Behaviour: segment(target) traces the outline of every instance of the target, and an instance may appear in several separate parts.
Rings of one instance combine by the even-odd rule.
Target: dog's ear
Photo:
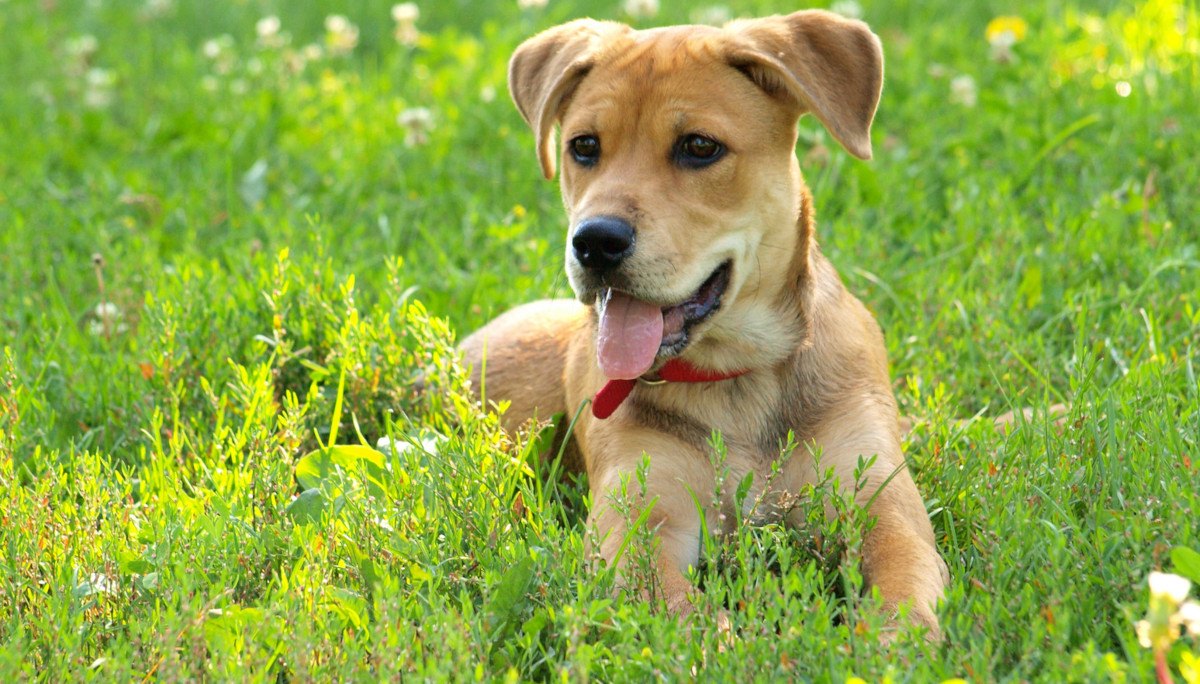
[[[736,36],[727,53],[728,63],[742,71],[769,94],[787,98],[817,117],[837,140],[852,154],[862,159],[871,158],[870,128],[879,99],[883,76],[883,56],[879,40],[864,23],[821,10],[806,10],[787,15],[733,22],[725,27]]]
[[[520,112],[535,134],[536,146],[543,173],[547,179],[553,179],[555,172],[555,149],[553,126],[562,113],[562,106],[593,65],[596,51],[606,38],[633,30],[623,24],[583,19],[553,27],[523,42],[514,53],[509,63],[508,72],[510,94]]]

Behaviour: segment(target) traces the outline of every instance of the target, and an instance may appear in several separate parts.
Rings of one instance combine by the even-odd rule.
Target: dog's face
[[[570,221],[566,272],[578,298],[588,304],[602,300],[610,289],[659,308],[665,320],[658,359],[677,354],[697,340],[729,310],[748,278],[777,280],[772,272],[787,268],[789,259],[755,259],[769,232],[794,233],[799,177],[794,154],[796,113],[785,103],[772,98],[734,68],[715,60],[709,47],[716,30],[676,29],[642,36],[614,59],[597,66],[579,85],[562,116],[562,190]],[[623,245],[622,234],[632,239],[624,255],[612,251]],[[792,246],[785,238],[779,248]]]
[[[878,43],[864,26],[819,11],[734,24],[724,29],[691,26],[636,32],[622,25],[585,21],[559,26],[526,42],[513,57],[509,83],[519,108],[535,128],[546,176],[553,176],[552,124],[561,123],[562,192],[570,221],[566,261],[569,280],[579,300],[598,307],[598,362],[608,377],[638,377],[666,359],[700,347],[706,336],[718,340],[772,334],[769,307],[799,259],[807,258],[807,235],[800,230],[801,180],[795,154],[797,118],[813,110],[854,153],[869,156],[869,129],[881,78]]]

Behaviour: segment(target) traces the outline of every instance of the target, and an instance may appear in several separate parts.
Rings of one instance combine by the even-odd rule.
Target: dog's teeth
[[[607,288],[597,297],[597,307],[598,313],[603,314],[608,304],[612,297],[613,292],[611,288]]]

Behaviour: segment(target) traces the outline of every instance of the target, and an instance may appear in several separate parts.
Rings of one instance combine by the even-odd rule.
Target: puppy
[[[724,27],[683,26],[637,31],[618,23],[578,20],[542,32],[519,46],[509,64],[510,95],[533,131],[542,172],[551,180],[560,160],[562,195],[569,219],[566,270],[576,300],[541,301],[511,309],[462,342],[461,351],[486,399],[512,402],[502,419],[507,428],[593,403],[580,417],[570,438],[588,476],[600,556],[619,565],[629,517],[613,507],[613,493],[648,454],[644,498],[633,502],[657,535],[656,588],[677,615],[691,613],[694,588],[685,575],[699,560],[703,513],[709,530],[735,519],[733,496],[700,512],[691,493],[705,502],[717,483],[709,440],[714,429],[722,434],[732,483],[753,473],[746,509],[756,502],[787,520],[797,514],[783,503],[831,469],[844,490],[853,487],[859,462],[873,458],[855,498],[875,520],[864,538],[862,571],[894,617],[902,603],[930,639],[941,638],[934,610],[948,578],[921,498],[906,467],[881,330],[867,310],[845,287],[815,241],[812,198],[802,179],[795,151],[798,117],[811,112],[854,157],[871,158],[870,130],[882,84],[881,43],[865,24],[822,11],[732,22]],[[802,446],[784,460],[779,453],[790,432]],[[560,126],[562,146],[555,145],[554,124]]]

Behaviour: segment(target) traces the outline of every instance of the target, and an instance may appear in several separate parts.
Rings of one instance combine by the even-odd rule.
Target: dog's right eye
[[[569,143],[570,150],[576,162],[585,166],[591,166],[598,162],[600,154],[600,143],[597,137],[590,135],[583,135],[572,139]]]

